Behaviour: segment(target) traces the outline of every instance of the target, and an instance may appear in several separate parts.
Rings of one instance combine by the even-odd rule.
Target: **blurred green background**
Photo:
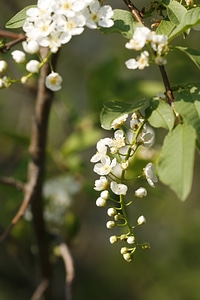
[[[64,77],[63,89],[56,93],[51,113],[49,129],[46,178],[62,187],[57,189],[66,195],[66,203],[60,203],[61,212],[55,195],[47,196],[46,204],[47,214],[47,225],[52,232],[60,231],[63,237],[70,245],[75,265],[74,300],[118,300],[122,299],[131,300],[200,300],[200,225],[199,184],[200,160],[198,154],[196,159],[193,189],[186,203],[181,203],[171,191],[160,183],[149,193],[149,197],[138,202],[133,213],[133,219],[142,214],[147,218],[147,224],[138,229],[138,239],[151,243],[151,249],[147,251],[138,251],[132,263],[127,263],[122,259],[118,245],[109,245],[109,236],[113,233],[104,227],[107,220],[106,209],[96,208],[95,201],[98,195],[93,189],[93,184],[96,177],[89,162],[91,156],[95,151],[95,144],[99,138],[109,134],[100,129],[99,114],[103,102],[115,99],[127,102],[131,102],[139,98],[152,96],[163,89],[159,72],[154,65],[143,72],[126,70],[123,62],[133,54],[124,47],[126,40],[118,34],[104,35],[96,31],[86,30],[81,36],[75,37],[61,51],[57,71]],[[31,80],[26,88],[18,83],[9,89],[0,91],[0,175],[13,177],[26,181],[29,141],[32,115],[34,108],[37,77]],[[38,282],[37,248],[28,213],[26,217],[15,227],[10,237],[0,245],[0,300],[30,299]],[[199,80],[199,70],[182,53],[169,53],[167,69],[172,86],[176,84]],[[19,207],[23,196],[21,192],[11,187],[0,185],[0,232],[7,226]],[[5,22],[26,5],[34,4],[34,1],[16,0],[1,1],[1,11],[0,28],[3,29]],[[56,254],[53,258],[55,285],[57,293],[56,299],[64,299],[60,288],[64,279],[64,267],[61,259]],[[192,31],[189,38],[176,40],[177,44],[184,45],[200,50],[199,32]],[[125,8],[123,1],[111,0],[106,2],[116,8]],[[155,148],[159,147],[165,132],[158,130]],[[18,76],[22,71],[10,61],[13,75]],[[75,191],[69,191],[71,183],[75,187]],[[142,8],[141,1],[137,0],[135,4]],[[51,216],[57,213],[60,222]],[[9,59],[10,53],[5,55]]]

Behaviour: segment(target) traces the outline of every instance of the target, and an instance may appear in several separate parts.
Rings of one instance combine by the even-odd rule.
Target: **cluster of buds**
[[[120,235],[114,235],[110,236],[110,243],[113,244],[119,241],[126,242],[127,246],[121,248],[121,253],[126,261],[130,262],[137,247],[148,248],[147,244],[141,244],[136,241],[135,232],[136,227],[146,223],[146,219],[143,215],[139,216],[135,225],[132,225],[128,217],[127,210],[136,198],[142,198],[147,196],[147,189],[144,187],[139,187],[133,192],[129,201],[126,198],[130,197],[130,192],[128,193],[129,188],[126,184],[128,171],[131,166],[131,162],[138,148],[142,145],[145,147],[151,147],[154,141],[154,132],[150,126],[146,123],[145,119],[141,117],[139,113],[134,113],[130,116],[125,114],[116,119],[112,122],[111,127],[114,131],[114,138],[107,137],[102,139],[97,142],[97,152],[92,156],[91,161],[94,165],[93,171],[101,177],[95,181],[94,189],[100,192],[100,196],[96,199],[96,205],[99,207],[108,207],[107,214],[110,218],[105,225],[110,230],[119,226],[120,228],[124,227],[124,233]],[[153,187],[158,180],[155,172],[155,168],[154,164],[150,162],[143,168],[141,176],[145,177],[149,185]]]
[[[145,46],[148,47],[149,51],[145,50],[141,52],[139,56],[136,59],[134,58],[127,60],[125,63],[128,69],[137,69],[141,70],[149,66],[150,61],[154,62],[159,65],[163,65],[167,63],[166,59],[164,57],[168,51],[168,43],[167,36],[158,34],[156,34],[156,32],[150,30],[149,28],[142,26],[143,27],[138,27],[136,28],[132,37],[128,43],[127,42],[125,46],[127,49],[131,49],[137,51],[141,51]]]
[[[84,31],[85,27],[92,29],[96,29],[99,27],[112,27],[114,23],[112,19],[113,13],[111,6],[107,5],[100,5],[99,0],[38,0],[36,7],[29,8],[26,12],[26,18],[23,27],[26,36],[26,40],[22,42],[23,51],[21,50],[16,50],[11,53],[15,62],[19,64],[25,64],[25,69],[29,73],[19,79],[21,80],[13,80],[4,74],[0,80],[0,88],[5,88],[10,86],[14,82],[20,81],[24,84],[33,74],[38,73],[43,65],[48,61],[50,61],[51,54],[57,52],[62,45],[68,43],[74,35],[79,35]],[[46,78],[46,87],[53,91],[61,90],[62,78],[57,72],[52,71]],[[42,58],[38,55],[38,59],[27,60],[26,54],[39,54],[39,47],[44,47],[49,49],[48,57]],[[0,73],[5,73],[5,67],[1,62],[0,69]]]

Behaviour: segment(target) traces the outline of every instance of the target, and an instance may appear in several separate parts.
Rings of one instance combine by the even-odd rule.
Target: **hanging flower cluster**
[[[136,240],[134,231],[135,227],[146,223],[146,219],[143,215],[139,216],[135,225],[130,224],[127,213],[127,207],[131,205],[136,198],[142,198],[148,195],[145,187],[139,187],[130,196],[129,188],[126,184],[127,180],[127,175],[131,161],[139,146],[151,147],[154,141],[154,131],[138,113],[133,113],[130,117],[127,113],[114,120],[111,125],[112,129],[114,129],[114,137],[112,138],[107,137],[98,141],[96,146],[97,150],[90,160],[94,165],[94,172],[101,176],[95,182],[94,190],[101,192],[96,201],[96,205],[99,207],[103,207],[108,206],[107,214],[110,218],[105,225],[109,229],[119,226],[124,228],[125,233],[118,235],[112,235],[110,238],[110,243],[113,244],[119,241],[124,241],[127,245],[121,248],[121,253],[126,261],[130,262],[137,247],[148,248],[148,244],[139,244]],[[150,161],[139,175],[145,177],[149,185],[153,187],[158,180],[155,171],[155,167]],[[126,197],[131,197],[131,200],[127,201]]]
[[[139,56],[136,59],[134,58],[127,60],[125,63],[128,69],[137,69],[141,70],[149,66],[150,61],[154,62],[159,65],[163,65],[167,63],[166,59],[164,57],[166,54],[168,50],[168,41],[166,36],[164,35],[156,34],[156,32],[150,30],[149,28],[142,26],[143,27],[138,27],[136,28],[132,37],[130,41],[124,45],[126,48],[138,51],[140,51],[146,46],[147,46],[149,51],[145,50],[141,52]]]
[[[16,50],[11,53],[13,60],[20,65],[26,63],[26,70],[29,73],[20,79],[21,83],[26,83],[27,81],[33,74],[38,73],[45,62],[49,61],[52,53],[56,53],[62,45],[68,43],[74,35],[79,35],[84,31],[85,27],[92,29],[96,29],[99,27],[111,27],[114,23],[112,19],[113,13],[111,6],[107,5],[101,6],[99,0],[38,0],[36,7],[27,8],[26,14],[27,16],[24,23],[23,28],[26,35],[26,40],[22,42],[23,50]],[[61,89],[62,77],[57,73],[52,70],[52,73],[47,76],[46,81],[46,87],[53,91],[57,91]],[[31,54],[37,54],[40,47],[45,47],[49,49],[49,55],[41,60],[40,55],[38,60],[34,59],[27,62],[26,53]],[[8,87],[18,80],[12,80],[4,74],[3,75],[0,81],[0,88]],[[5,62],[1,61],[0,69],[4,70],[0,73],[5,73],[6,69]]]

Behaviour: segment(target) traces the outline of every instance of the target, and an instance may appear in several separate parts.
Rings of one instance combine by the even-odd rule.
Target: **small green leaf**
[[[200,68],[200,52],[196,50],[188,48],[188,47],[175,46],[170,48],[173,49],[178,50],[184,53],[195,63],[198,68]]]
[[[169,20],[175,25],[179,25],[179,24],[182,20],[183,19],[185,14],[187,13],[187,9],[182,5],[179,2],[172,0],[167,4],[167,9]]]
[[[109,130],[111,129],[111,125],[114,120],[119,117],[127,113],[132,113],[140,109],[145,105],[146,101],[146,99],[142,99],[137,101],[133,104],[130,104],[118,101],[113,101],[107,102],[105,103],[100,115],[100,119],[102,128]]]
[[[13,29],[22,27],[27,16],[26,17],[26,12],[29,8],[36,7],[36,5],[31,5],[26,7],[20,11],[7,22],[5,26],[7,28]]]
[[[163,19],[165,20],[162,20],[156,31],[157,34],[162,34],[168,36],[170,35],[173,30],[174,30],[176,26],[168,19]]]
[[[184,121],[188,123],[190,125],[195,129],[199,138],[200,138],[200,87],[197,85],[192,85],[194,86],[189,86],[189,88],[185,90],[179,92],[176,98],[176,100],[174,104],[175,106],[175,110],[183,117]]]
[[[120,33],[125,37],[129,39],[131,38],[133,34],[136,27],[142,26],[142,25],[135,21],[132,14],[129,12],[124,10],[116,9],[114,11],[114,15],[112,19],[114,20],[114,24],[112,27],[108,28],[102,28],[101,26],[100,30],[104,33],[111,33],[116,32]]]
[[[198,7],[188,10],[186,14],[185,13],[180,23],[172,32],[169,36],[169,40],[171,40],[173,39],[182,33],[186,31],[196,25],[200,23],[200,7]]]
[[[193,174],[194,159],[195,147],[195,142],[196,136],[195,131],[192,126],[184,124],[183,125],[179,124],[173,131],[169,132],[164,141],[161,153],[157,165],[157,169],[159,177],[162,182],[170,187],[177,195],[182,201],[185,201],[191,190]]]
[[[150,103],[149,107],[145,110],[146,116],[147,117],[149,122],[152,126],[157,128],[161,127],[171,131],[174,125],[175,117],[172,108],[165,102],[164,101],[157,98],[152,98],[150,102]]]

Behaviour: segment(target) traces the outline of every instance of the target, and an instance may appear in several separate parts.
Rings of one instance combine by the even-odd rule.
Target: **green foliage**
[[[184,201],[187,197],[191,189],[193,174],[195,142],[196,136],[195,131],[192,126],[184,124],[179,124],[173,131],[169,132],[164,141],[159,159],[157,165],[158,174],[161,181],[170,187],[177,195],[180,199]]]
[[[26,18],[26,12],[29,8],[36,7],[36,5],[31,5],[26,7],[20,11],[9,20],[5,25],[6,28],[11,29],[21,28],[23,25]]]
[[[200,52],[196,50],[186,47],[177,46],[173,46],[175,47],[172,47],[172,49],[181,51],[182,52],[186,54],[195,64],[199,69],[200,67]]]
[[[112,122],[117,118],[125,114],[132,113],[136,111],[137,111],[143,107],[146,101],[145,99],[142,99],[137,101],[133,104],[128,104],[123,102],[117,101],[111,101],[104,104],[100,117],[102,127],[107,130],[110,130]]]
[[[160,127],[168,130],[172,130],[173,126],[174,126],[175,116],[173,111],[167,103],[157,98],[152,98],[149,106],[146,110],[146,117],[147,117],[149,122],[153,127],[158,128]]]

